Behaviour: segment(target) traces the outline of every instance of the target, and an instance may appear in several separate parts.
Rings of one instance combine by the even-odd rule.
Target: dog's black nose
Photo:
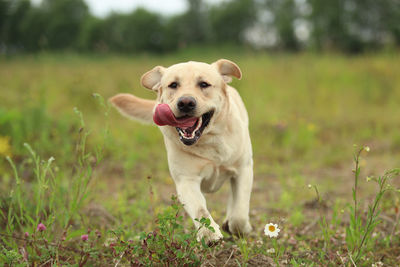
[[[187,96],[183,96],[178,99],[177,108],[178,106],[179,111],[186,113],[193,111],[196,107],[196,101],[193,97]]]

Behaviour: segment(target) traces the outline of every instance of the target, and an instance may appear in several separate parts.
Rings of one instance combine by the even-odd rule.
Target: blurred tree
[[[3,1],[4,6],[8,10],[2,11],[7,14],[3,17],[3,35],[4,41],[7,45],[10,50],[10,48],[14,49],[19,47],[23,47],[25,36],[25,34],[22,29],[24,21],[27,16],[31,10],[31,5],[29,0],[17,0],[15,1]]]
[[[299,17],[295,0],[266,0],[266,5],[268,9],[273,15],[272,25],[268,25],[275,28],[277,34],[278,44],[282,49],[295,51],[299,50],[300,46],[299,42],[295,34],[295,22]]]
[[[89,15],[88,7],[83,0],[43,0],[42,7],[43,10],[46,14],[46,25],[44,29],[45,35],[47,40],[47,44],[50,48],[55,49],[75,48],[83,25],[86,19],[88,19]]]
[[[0,0],[0,45],[3,44],[3,45],[5,44],[6,30],[6,24],[8,20],[9,11],[11,2],[7,0]]]
[[[19,29],[21,34],[20,41],[21,46],[18,45],[18,48],[29,51],[35,51],[48,48],[48,43],[46,33],[46,28],[48,25],[48,14],[45,13],[43,9],[37,8],[31,8],[26,14],[23,18],[20,23],[21,23]]]
[[[188,4],[188,9],[185,13],[171,17],[166,24],[166,36],[165,41],[168,47],[178,46],[183,47],[193,44],[202,44],[207,42],[210,38],[210,32],[207,15],[206,8],[202,0],[187,0]]]
[[[397,42],[399,45],[400,17],[400,0],[382,0],[378,1],[372,0],[353,0],[352,5],[352,19],[349,25],[351,33],[359,38],[363,42],[364,48],[378,48],[390,42]]]
[[[110,49],[106,43],[105,36],[106,35],[104,27],[105,27],[105,19],[101,19],[93,16],[89,16],[85,21],[84,25],[82,27],[79,38],[78,43],[78,49],[85,51],[89,51],[106,52]]]
[[[313,31],[312,35],[314,43],[318,49],[331,48],[353,53],[363,51],[370,48],[376,49],[390,42],[391,38],[400,45],[400,1],[396,0],[382,0],[378,1],[372,0],[333,0],[329,1],[315,0],[307,0],[312,9],[310,20],[313,26]]]
[[[346,0],[332,0],[328,1],[314,0],[308,0],[308,2],[311,7],[312,11],[309,18],[312,24],[312,39],[314,47],[318,49],[335,48],[347,49],[351,45],[346,42],[351,42],[349,34],[346,25],[346,21],[348,18],[348,12],[346,12],[344,5]]]
[[[388,8],[388,16],[386,17],[387,21],[388,30],[390,31],[398,47],[399,45],[400,47],[400,1],[398,0],[388,0],[389,3]]]
[[[182,15],[176,15],[174,16],[169,18],[164,21],[164,31],[163,46],[166,51],[170,51],[173,50],[187,46],[188,42],[185,38],[185,34],[181,33],[185,30],[181,29],[183,28],[182,23],[184,19]]]
[[[82,32],[81,41],[82,46],[91,49],[106,51],[134,52],[145,51],[150,51],[155,52],[163,50],[162,44],[164,37],[164,29],[159,15],[150,12],[144,9],[138,9],[129,14],[112,14],[104,20],[93,18],[90,19]]]
[[[296,33],[298,25],[309,25],[311,36],[308,42],[318,49],[332,49],[354,53],[372,49],[378,49],[388,44],[400,46],[400,0],[240,0],[226,0],[215,5],[207,6],[203,0],[187,0],[188,10],[182,14],[166,17],[140,8],[128,14],[112,14],[106,18],[97,18],[91,15],[84,0],[43,0],[39,6],[31,5],[30,0],[0,0],[0,47],[2,52],[18,50],[35,51],[42,49],[54,50],[75,49],[89,51],[142,52],[140,51],[163,52],[191,45],[230,43],[241,44],[245,42],[245,32],[258,23],[269,23],[268,27],[272,29],[269,33],[276,34],[277,45],[283,49],[294,51],[302,49]],[[262,30],[255,34],[263,34]],[[305,36],[301,41],[307,40]]]
[[[127,16],[124,22],[122,34],[124,40],[122,43],[122,51],[144,51],[148,50],[153,52],[162,51],[163,31],[164,30],[162,25],[160,16],[158,14],[152,13],[144,9],[138,9]]]
[[[110,15],[105,19],[103,20],[94,19],[92,24],[90,28],[87,46],[90,50],[91,49],[106,51],[117,51],[121,48],[123,40],[123,30],[124,20],[127,15],[123,15],[114,13]]]
[[[257,19],[257,14],[254,0],[230,0],[232,1],[223,2],[219,5],[212,6],[209,13],[213,38],[215,42],[228,42],[239,44],[244,42],[244,34],[245,30],[249,28]]]

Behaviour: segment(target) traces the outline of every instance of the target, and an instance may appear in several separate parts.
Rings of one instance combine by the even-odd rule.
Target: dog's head
[[[197,62],[190,62],[173,65],[167,68],[158,66],[143,75],[141,79],[142,86],[157,92],[159,103],[164,104],[155,110],[155,120],[162,116],[166,125],[170,125],[176,128],[179,138],[184,145],[193,145],[202,135],[207,133],[208,128],[212,127],[213,123],[213,118],[217,117],[223,110],[227,97],[226,84],[231,81],[232,76],[240,79],[242,74],[238,66],[234,63],[225,59],[221,59],[211,64]],[[178,123],[185,120],[185,123]]]

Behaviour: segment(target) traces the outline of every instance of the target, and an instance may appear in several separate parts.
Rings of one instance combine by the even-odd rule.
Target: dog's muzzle
[[[176,127],[177,130],[179,135],[180,141],[184,144],[188,146],[195,144],[197,141],[201,136],[204,130],[208,125],[214,113],[214,111],[213,110],[203,114],[202,116],[198,118],[196,122],[193,126],[185,128]]]

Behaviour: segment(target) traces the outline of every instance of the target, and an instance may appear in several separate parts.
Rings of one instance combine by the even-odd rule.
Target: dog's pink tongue
[[[157,125],[161,126],[168,125],[176,127],[185,128],[187,128],[193,126],[196,122],[198,118],[194,117],[183,118],[179,119],[175,117],[173,113],[168,104],[159,104],[156,108],[154,113],[153,116],[153,120]]]

